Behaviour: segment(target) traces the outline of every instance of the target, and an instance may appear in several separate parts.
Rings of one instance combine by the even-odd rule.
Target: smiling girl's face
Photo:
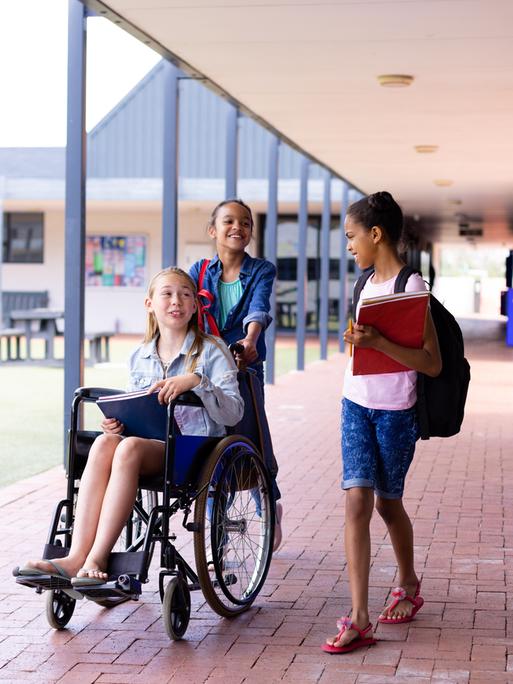
[[[365,269],[373,265],[375,260],[377,245],[383,233],[379,227],[375,227],[368,229],[363,225],[352,218],[351,215],[347,215],[345,221],[345,232],[347,239],[347,250],[354,256],[355,262],[361,269]]]
[[[146,309],[154,314],[160,330],[164,327],[177,331],[187,327],[197,307],[196,303],[195,294],[190,284],[185,278],[175,274],[164,274],[157,279],[154,285],[152,293],[145,300]]]
[[[208,231],[210,237],[216,240],[217,248],[222,248],[238,252],[244,251],[251,239],[252,233],[252,221],[251,216],[247,209],[237,203],[228,203],[219,208],[214,224],[209,226]]]

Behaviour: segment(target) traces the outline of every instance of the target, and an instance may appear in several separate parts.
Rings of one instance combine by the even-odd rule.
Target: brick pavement
[[[377,646],[342,657],[321,653],[318,645],[333,631],[336,618],[350,608],[343,550],[343,498],[339,489],[339,402],[344,356],[312,364],[305,373],[290,373],[267,390],[267,402],[279,462],[285,512],[285,544],[273,560],[268,581],[252,610],[231,621],[221,619],[206,607],[199,592],[193,594],[193,613],[186,640],[171,644],[162,625],[155,571],[139,603],[128,603],[109,611],[86,601],[80,602],[67,629],[57,633],[47,626],[42,596],[15,584],[9,572],[14,565],[41,552],[53,504],[64,495],[64,478],[59,468],[0,490],[0,511],[5,539],[1,556],[0,629],[0,682],[120,683],[219,682],[223,684],[289,682],[331,684],[396,684],[513,682],[513,496],[509,485],[513,480],[513,352],[496,343],[469,346],[473,377],[464,431],[455,438],[420,443],[407,485],[405,503],[415,522],[417,567],[423,576],[423,594],[427,603],[412,624],[378,627]],[[372,522],[373,551],[370,584],[371,615],[376,618],[396,580],[392,549],[378,516]],[[191,537],[181,535],[178,540],[187,552]]]

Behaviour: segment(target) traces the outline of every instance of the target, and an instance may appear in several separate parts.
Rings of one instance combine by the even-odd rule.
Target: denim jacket
[[[212,436],[222,436],[226,434],[225,425],[231,426],[237,424],[242,418],[244,407],[237,380],[237,368],[231,355],[222,341],[205,340],[203,347],[196,364],[194,372],[201,377],[201,383],[192,390],[203,401],[204,409],[199,407],[176,406],[174,416],[182,434]],[[139,345],[129,357],[129,384],[128,391],[144,390],[165,377],[185,374],[187,371],[185,361],[187,353],[194,340],[194,331],[189,331],[178,355],[171,363],[165,376],[163,367],[156,350],[157,337],[149,343]]]
[[[266,359],[266,349],[264,332],[273,319],[270,315],[270,297],[276,273],[276,267],[270,262],[264,259],[254,258],[246,253],[240,271],[240,279],[243,291],[243,295],[237,304],[229,311],[224,327],[219,331],[227,346],[245,337],[249,323],[254,321],[262,325],[262,332],[259,336],[256,346],[260,362]],[[222,271],[222,264],[217,254],[210,262],[206,270],[202,287],[214,295],[214,300],[209,311],[218,322],[219,318],[218,284]],[[197,285],[203,259],[193,264],[189,273]],[[259,376],[263,379],[261,364],[256,369]]]

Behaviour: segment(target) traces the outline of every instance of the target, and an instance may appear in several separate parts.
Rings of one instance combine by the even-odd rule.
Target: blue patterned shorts
[[[404,410],[390,410],[368,409],[345,398],[342,401],[342,445],[343,475],[342,488],[365,487],[373,488],[379,496],[389,499],[400,499],[403,494],[405,477],[413,458],[416,442],[419,436],[415,407]]]

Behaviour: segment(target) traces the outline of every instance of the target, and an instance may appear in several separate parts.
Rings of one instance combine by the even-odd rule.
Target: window
[[[3,263],[43,263],[43,248],[44,244],[43,213],[27,213],[9,212],[4,214],[3,259]]]

